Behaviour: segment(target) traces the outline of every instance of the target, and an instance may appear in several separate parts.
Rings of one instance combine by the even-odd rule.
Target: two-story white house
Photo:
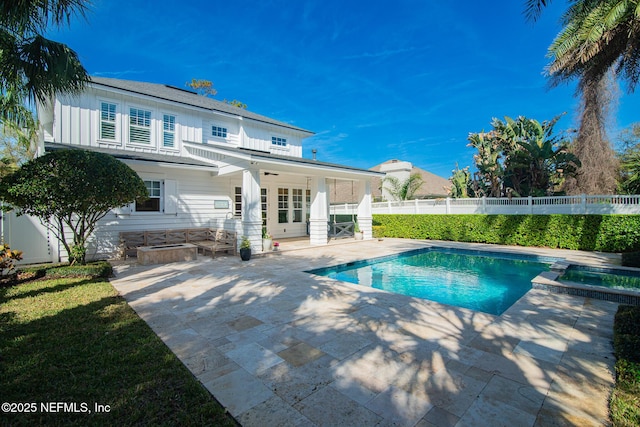
[[[101,222],[92,239],[88,255],[93,258],[111,258],[117,254],[119,233],[123,231],[201,227],[205,226],[228,229],[250,238],[254,251],[261,251],[261,237],[263,225],[276,238],[309,236],[310,245],[322,245],[328,242],[329,183],[349,181],[357,192],[359,225],[366,238],[371,238],[371,179],[381,175],[377,172],[302,158],[302,140],[313,135],[310,131],[238,108],[180,88],[165,85],[98,77],[94,77],[82,95],[56,97],[50,104],[37,106],[42,134],[38,153],[67,148],[93,150],[111,154],[133,168],[144,181],[149,191],[149,200],[112,211]]]

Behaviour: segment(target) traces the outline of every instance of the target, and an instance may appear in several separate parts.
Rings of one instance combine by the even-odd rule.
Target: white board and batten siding
[[[204,113],[199,113],[193,110],[174,105],[169,105],[149,99],[139,99],[124,95],[103,91],[98,91],[67,99],[56,99],[54,106],[55,120],[43,124],[46,142],[55,142],[77,146],[88,146],[118,149],[167,155],[181,155],[182,141],[202,142]],[[129,114],[130,108],[137,108],[151,111],[150,144],[129,143]],[[111,140],[100,139],[100,110],[102,101],[116,104],[115,133],[115,139]],[[162,146],[163,118],[166,113],[175,117],[175,139],[173,147],[166,147]]]
[[[259,123],[251,122],[251,128],[244,126],[242,128],[244,135],[243,147],[254,150],[269,152],[273,154],[294,157],[302,157],[302,138],[292,130],[285,128],[277,127]],[[272,144],[272,137],[286,138],[286,146],[280,146]]]

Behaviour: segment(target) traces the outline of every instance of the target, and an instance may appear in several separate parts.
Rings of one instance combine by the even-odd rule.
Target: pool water
[[[542,271],[549,270],[549,265],[556,259],[530,256],[515,256],[508,254],[493,252],[460,250],[444,248],[428,248],[394,256],[314,270],[309,272],[338,280],[376,288],[395,293],[421,298],[496,315],[500,315],[528,291],[531,287],[531,280]]]
[[[567,281],[580,283],[595,286],[601,286],[613,289],[627,289],[640,290],[640,277],[639,273],[620,269],[609,269],[575,265],[571,265],[560,278],[559,281],[563,282]]]

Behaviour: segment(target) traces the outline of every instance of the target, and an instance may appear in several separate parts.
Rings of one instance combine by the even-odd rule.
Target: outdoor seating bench
[[[141,246],[152,246],[188,243],[195,245],[204,254],[210,252],[212,257],[215,257],[216,252],[226,252],[236,255],[237,251],[237,233],[226,230],[206,228],[201,228],[160,230],[152,230],[120,233],[120,246],[122,259],[132,256],[137,256],[137,248]]]

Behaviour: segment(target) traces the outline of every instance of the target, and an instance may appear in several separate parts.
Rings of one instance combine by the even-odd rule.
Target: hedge
[[[419,215],[377,214],[373,216],[374,237],[390,237],[455,241],[543,247],[608,252],[627,252],[640,251],[640,215],[475,215]]]
[[[113,274],[111,264],[106,261],[96,261],[84,265],[76,264],[72,266],[65,264],[45,264],[37,266],[19,268],[18,271],[34,273],[38,277],[56,278],[84,276],[98,278],[96,277],[108,278]]]

